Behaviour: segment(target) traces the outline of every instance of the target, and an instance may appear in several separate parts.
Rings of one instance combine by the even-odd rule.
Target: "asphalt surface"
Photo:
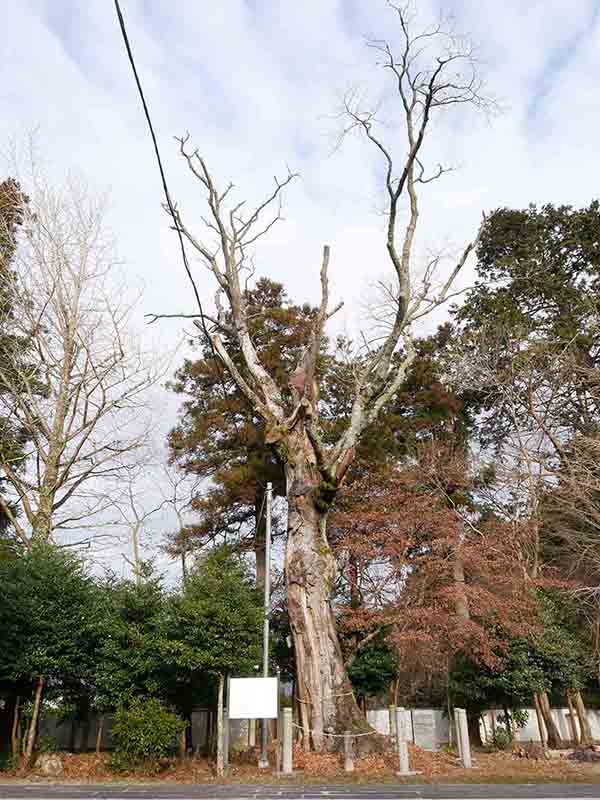
[[[0,800],[239,800],[391,800],[402,800],[409,797],[418,800],[555,800],[559,798],[600,798],[600,785],[574,784],[474,785],[445,784],[427,785],[309,785],[207,785],[191,784],[168,787],[149,784],[145,785],[94,784],[32,784],[0,783]]]

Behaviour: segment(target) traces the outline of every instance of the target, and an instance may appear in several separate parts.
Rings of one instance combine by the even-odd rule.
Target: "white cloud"
[[[324,242],[332,243],[332,280],[335,297],[344,297],[347,307],[338,324],[352,327],[366,279],[387,270],[381,220],[376,213],[380,188],[377,152],[355,139],[331,156],[337,122],[332,119],[344,91],[354,85],[377,97],[387,76],[374,66],[374,53],[365,46],[364,36],[395,36],[396,22],[383,0],[305,0],[300,4],[278,0],[224,0],[213,3],[121,0],[138,66],[152,111],[173,194],[190,220],[199,221],[202,193],[184,169],[172,137],[189,130],[222,183],[234,180],[241,196],[255,202],[270,188],[273,174],[284,174],[287,164],[303,176],[286,192],[284,221],[257,253],[257,271],[285,282],[294,299],[316,299],[320,253]],[[501,8],[491,0],[451,0],[443,4],[456,18],[456,28],[470,33],[480,45],[490,87],[506,107],[504,114],[492,120],[452,114],[437,124],[428,154],[460,166],[459,170],[424,195],[420,247],[451,243],[460,246],[473,235],[483,210],[539,202],[585,204],[598,193],[597,133],[600,128],[597,76],[600,71],[600,27],[593,0],[506,1]],[[5,8],[0,81],[0,143],[39,126],[39,148],[58,173],[70,168],[83,171],[98,188],[111,190],[112,223],[132,281],[145,280],[143,311],[194,311],[190,290],[179,257],[177,243],[161,208],[161,187],[149,139],[111,3],[100,0],[22,0]],[[163,345],[174,341],[182,329],[179,323],[163,323],[151,331]],[[212,298],[213,286],[206,271],[195,267],[202,294]],[[421,12],[432,18],[437,4],[418,3]]]

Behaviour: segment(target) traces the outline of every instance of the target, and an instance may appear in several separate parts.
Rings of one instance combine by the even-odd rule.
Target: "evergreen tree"
[[[16,368],[24,366],[31,356],[29,343],[15,334],[13,325],[16,283],[16,277],[11,267],[17,246],[19,229],[23,221],[23,210],[29,199],[21,192],[19,184],[11,177],[0,183],[0,393],[5,395],[9,391],[8,376],[14,376]],[[14,419],[11,414],[0,415],[0,458],[10,464],[13,470],[23,469],[29,432],[14,424]],[[3,479],[0,475],[0,552],[6,553],[14,548],[14,540],[10,530],[10,519],[19,512],[16,504],[7,497]]]

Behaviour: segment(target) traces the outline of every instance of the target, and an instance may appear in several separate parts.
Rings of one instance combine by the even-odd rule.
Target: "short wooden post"
[[[251,719],[252,720],[248,720],[248,743],[250,750],[256,746],[256,721]]]
[[[349,773],[354,771],[353,746],[352,735],[348,730],[344,734],[344,771]]]
[[[292,775],[293,771],[292,754],[293,754],[292,745],[292,708],[284,708],[282,718],[283,723],[282,738],[283,751],[282,760],[282,775]]]

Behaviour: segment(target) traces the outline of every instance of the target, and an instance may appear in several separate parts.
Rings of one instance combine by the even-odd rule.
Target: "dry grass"
[[[445,750],[433,753],[410,746],[410,765],[419,775],[406,780],[413,782],[438,783],[531,783],[541,782],[590,783],[600,782],[600,765],[574,762],[562,758],[543,761],[515,758],[509,753],[474,752],[474,769],[466,770],[461,767],[455,755]],[[56,781],[62,783],[158,781],[168,783],[209,783],[222,782],[245,783],[261,783],[278,781],[271,771],[259,771],[256,765],[257,752],[234,756],[226,777],[222,779],[216,779],[213,763],[202,757],[165,760],[159,773],[144,771],[116,774],[110,771],[108,755],[62,753],[64,772]],[[294,756],[295,777],[281,780],[311,783],[322,781],[331,782],[381,783],[396,782],[397,756],[392,752],[370,755],[355,760],[355,773],[344,774],[342,760],[338,754],[307,753],[295,747]],[[2,772],[2,780],[14,780],[47,781],[38,770]]]

